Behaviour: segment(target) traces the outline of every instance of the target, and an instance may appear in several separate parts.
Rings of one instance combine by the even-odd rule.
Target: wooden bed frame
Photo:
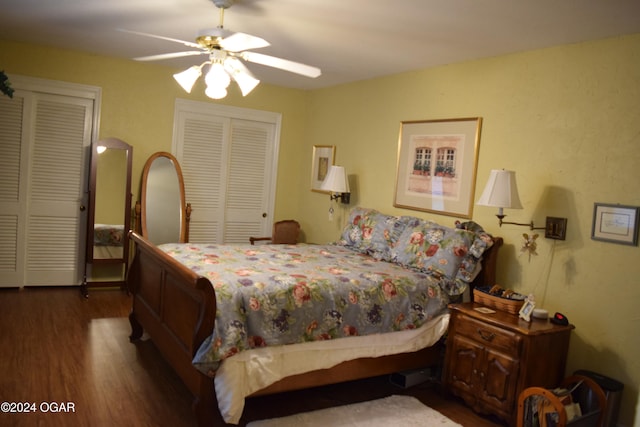
[[[196,369],[191,363],[202,341],[212,334],[216,308],[214,289],[209,280],[196,274],[166,254],[135,232],[130,232],[130,238],[135,244],[135,253],[127,279],[128,289],[133,295],[133,305],[129,318],[132,328],[131,341],[139,340],[145,332],[194,396],[193,407],[199,426],[212,426],[218,423],[224,424],[218,409],[213,380]],[[270,394],[371,377],[437,364],[440,356],[438,345],[418,351],[375,358],[364,358],[344,362],[331,368],[285,378],[258,392],[251,396]],[[493,247],[485,253],[482,270],[472,285],[495,284],[497,254],[502,242],[502,238],[496,238]]]

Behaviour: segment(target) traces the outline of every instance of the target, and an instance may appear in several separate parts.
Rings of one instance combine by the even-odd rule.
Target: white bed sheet
[[[366,357],[378,357],[393,354],[412,352],[428,347],[436,343],[447,331],[450,314],[443,314],[417,329],[384,334],[343,338],[329,341],[311,342],[284,346],[259,348],[239,353],[225,360],[219,368],[214,379],[215,388],[220,412],[226,422],[230,424],[238,424],[243,411],[246,397],[286,377],[319,369],[326,369],[348,360]]]

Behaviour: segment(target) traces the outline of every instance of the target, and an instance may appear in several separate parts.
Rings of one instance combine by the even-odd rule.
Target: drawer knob
[[[477,331],[480,336],[480,337],[486,341],[492,341],[495,337],[495,333],[488,332],[480,329],[477,330]]]

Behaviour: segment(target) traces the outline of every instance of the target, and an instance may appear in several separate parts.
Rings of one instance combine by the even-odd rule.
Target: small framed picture
[[[328,191],[321,190],[320,187],[326,176],[330,165],[334,165],[335,153],[335,146],[328,146],[314,145],[313,150],[311,172],[311,190],[316,192],[329,193]]]
[[[535,302],[534,300],[530,298],[526,298],[524,303],[519,312],[519,317],[528,322],[532,321],[531,320],[531,315],[535,306]]]
[[[594,203],[594,209],[591,239],[621,244],[638,246],[638,224],[640,217],[640,208],[635,206],[628,206],[612,204],[598,203]]]

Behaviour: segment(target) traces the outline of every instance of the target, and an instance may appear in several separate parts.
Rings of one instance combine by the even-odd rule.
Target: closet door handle
[[[80,211],[85,211],[86,207],[84,205],[80,205],[80,208],[79,206]]]
[[[262,217],[265,218],[267,217],[267,213],[265,212],[263,212]]]

